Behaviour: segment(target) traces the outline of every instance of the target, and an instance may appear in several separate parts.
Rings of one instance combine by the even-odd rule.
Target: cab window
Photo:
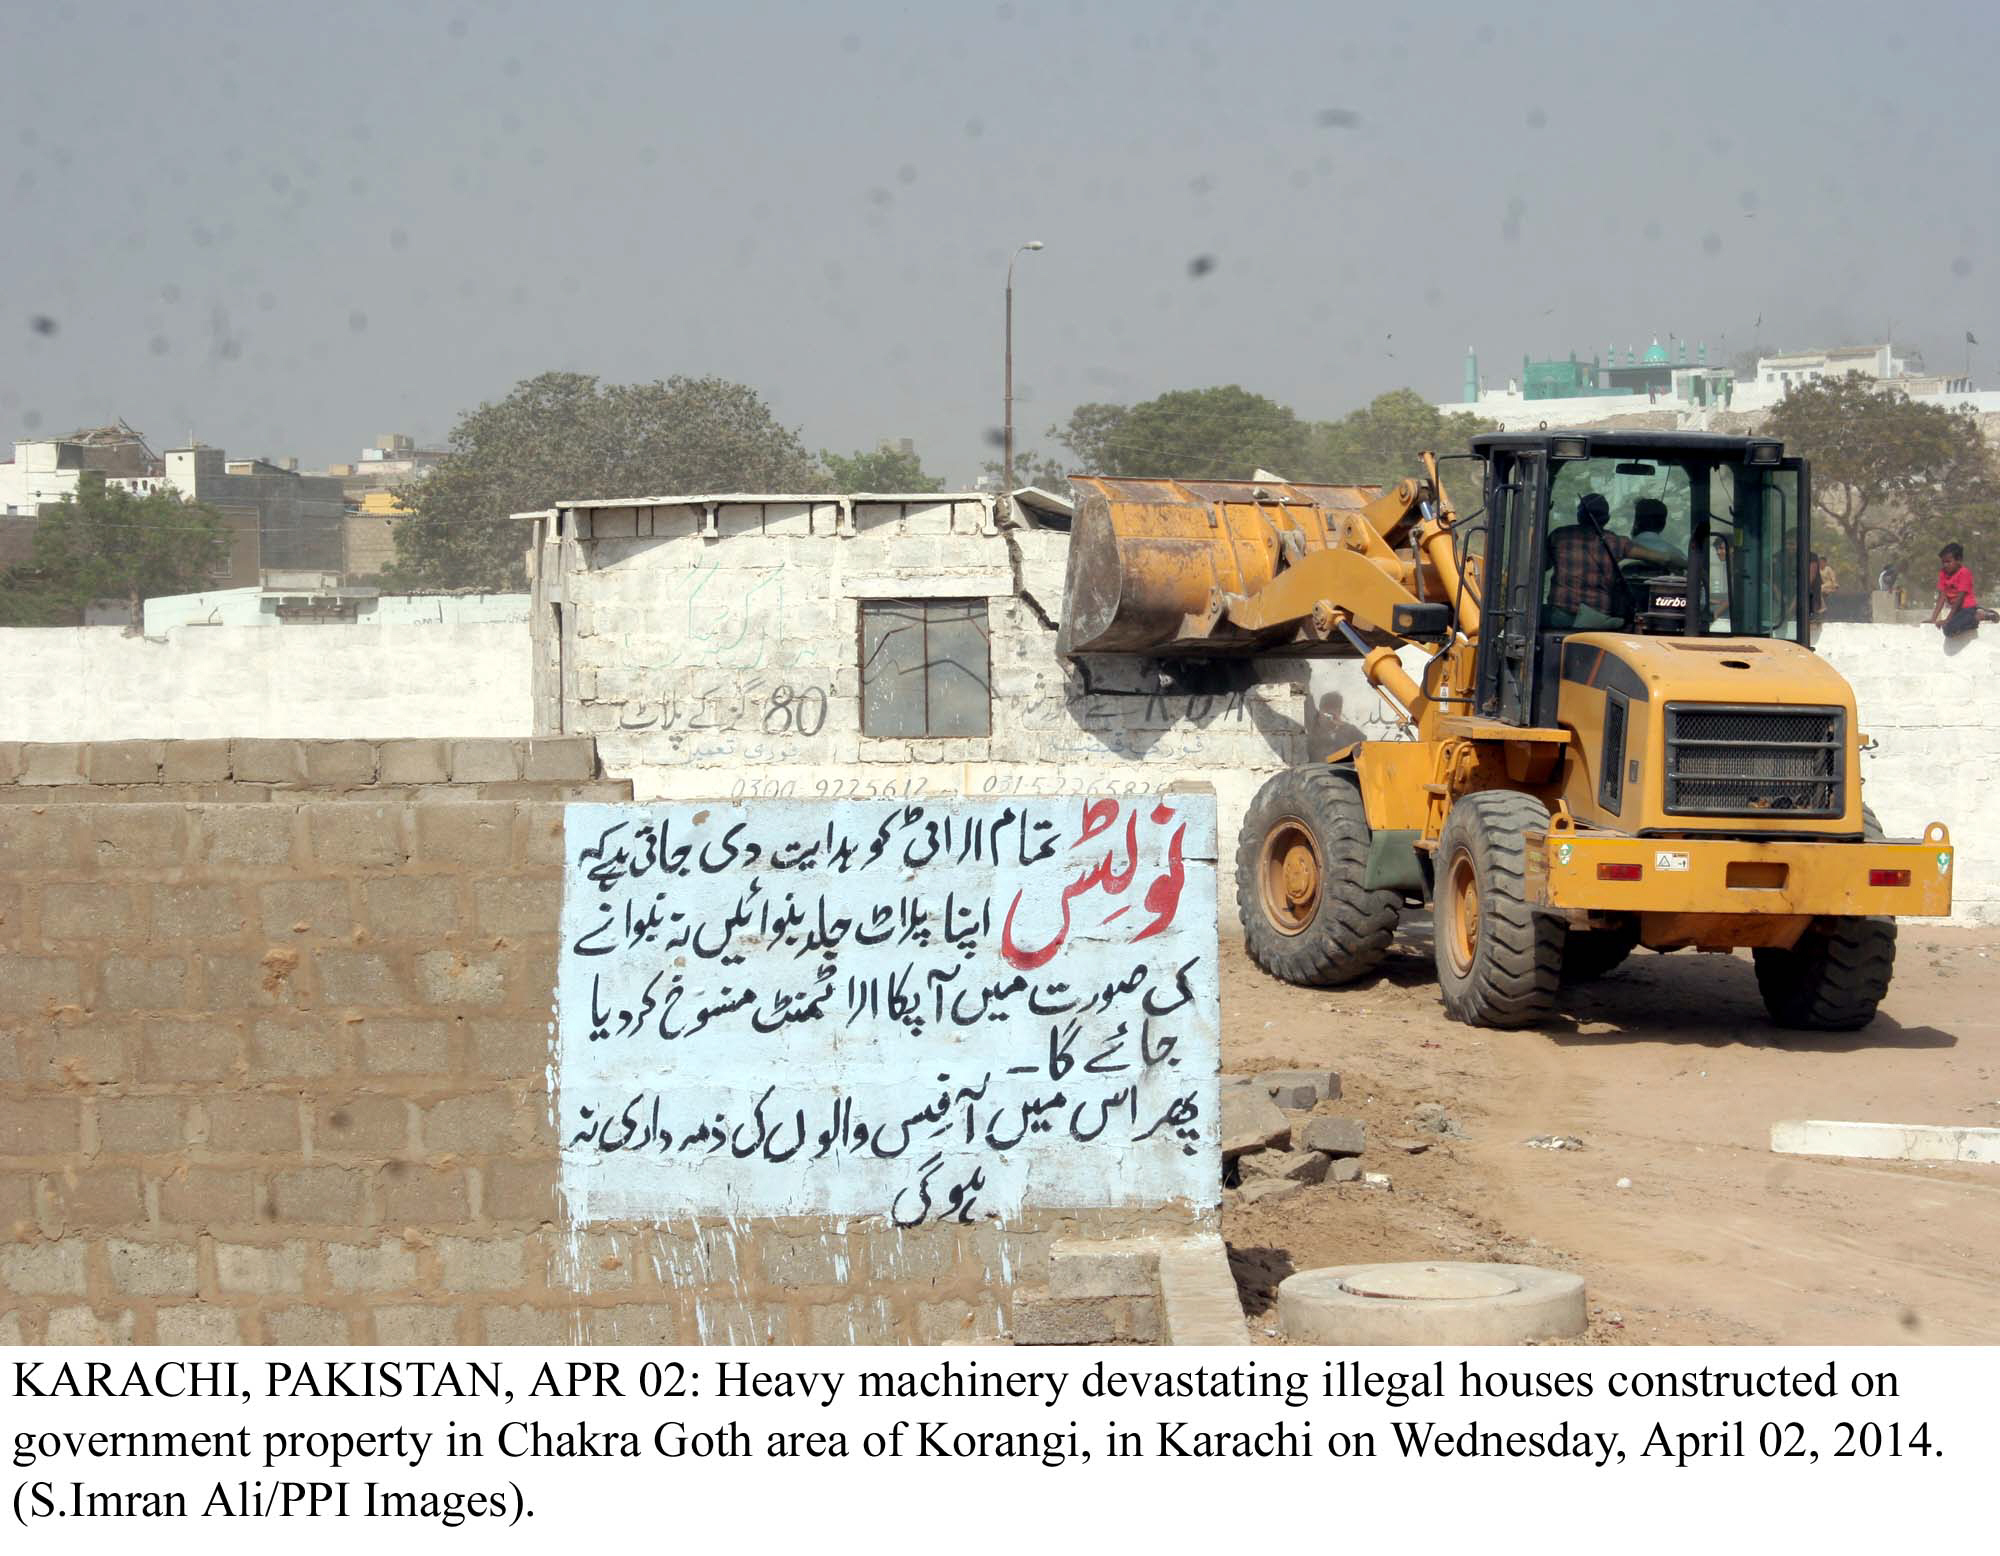
[[[1542,597],[1544,622],[1555,629],[1618,629],[1630,626],[1638,611],[1647,577],[1684,570],[1697,515],[1695,476],[1686,464],[1667,460],[1610,456],[1567,461],[1558,467],[1552,480]]]

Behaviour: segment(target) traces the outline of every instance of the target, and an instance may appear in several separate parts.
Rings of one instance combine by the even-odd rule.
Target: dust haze
[[[167,444],[187,436],[323,465],[394,427],[435,443],[463,411],[555,367],[627,381],[710,372],[755,386],[810,447],[861,448],[907,436],[947,481],[972,480],[999,412],[1002,274],[1019,242],[1047,243],[1018,267],[1017,420],[1026,444],[1084,400],[1141,400],[1166,389],[1238,382],[1315,418],[1335,417],[1394,386],[1454,399],[1468,345],[1494,380],[1520,360],[1689,338],[1723,362],[1748,346],[1811,347],[1895,337],[1955,371],[1965,332],[1989,339],[1995,230],[1983,128],[1991,118],[1991,14],[1978,5],[1589,6],[1007,3],[959,6],[540,7],[496,4],[16,4],[4,24],[11,83],[0,108],[14,223],[0,263],[0,419],[19,437],[124,419]]]

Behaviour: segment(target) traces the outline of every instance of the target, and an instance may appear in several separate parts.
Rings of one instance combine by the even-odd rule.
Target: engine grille
[[[1747,816],[1773,814],[1817,818],[1838,817],[1845,811],[1845,719],[1843,708],[1760,707],[1716,704],[1668,704],[1665,710],[1666,732],[1665,810],[1673,814]]]

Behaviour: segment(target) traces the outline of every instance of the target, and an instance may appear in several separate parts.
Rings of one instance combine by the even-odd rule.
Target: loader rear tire
[[[1391,944],[1400,913],[1401,892],[1364,887],[1371,835],[1357,780],[1350,769],[1323,765],[1289,770],[1270,779],[1259,791],[1243,820],[1237,856],[1237,893],[1247,950],[1257,966],[1285,982],[1307,986],[1338,986],[1365,977],[1381,963]]]
[[[1846,917],[1814,922],[1792,948],[1759,947],[1753,952],[1758,986],[1770,1018],[1779,1026],[1798,1030],[1849,1031],[1865,1027],[1873,1019],[1892,979],[1897,928],[1893,918]]]
[[[1587,983],[1608,975],[1622,965],[1639,943],[1639,926],[1635,919],[1630,924],[1606,929],[1579,930],[1572,928],[1566,934],[1562,959],[1560,980],[1564,987]]]
[[[1547,1019],[1554,1011],[1560,982],[1567,926],[1560,918],[1533,910],[1525,895],[1526,833],[1545,832],[1550,818],[1546,806],[1529,794],[1496,790],[1467,795],[1452,803],[1437,848],[1434,923],[1435,960],[1446,1012],[1468,1025],[1508,1028],[1529,1026]]]
[[[1897,923],[1890,917],[1843,917],[1815,921],[1792,948],[1760,947],[1753,954],[1759,990],[1771,1019],[1779,1026],[1799,1030],[1846,1031],[1861,1029],[1872,1021],[1893,977]],[[1864,836],[1872,842],[1884,834],[1872,811],[1864,807]]]

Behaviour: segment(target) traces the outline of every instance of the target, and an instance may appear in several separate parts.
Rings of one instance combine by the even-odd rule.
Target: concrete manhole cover
[[[1581,1334],[1588,1323],[1584,1284],[1580,1276],[1524,1265],[1439,1261],[1416,1263],[1337,1267],[1303,1271],[1286,1278],[1278,1290],[1278,1319],[1286,1336],[1294,1342],[1355,1345],[1500,1345]]]
[[[1343,1278],[1340,1289],[1354,1296],[1406,1300],[1437,1300],[1502,1297],[1521,1290],[1518,1282],[1487,1267],[1462,1264],[1398,1264],[1365,1268]]]

